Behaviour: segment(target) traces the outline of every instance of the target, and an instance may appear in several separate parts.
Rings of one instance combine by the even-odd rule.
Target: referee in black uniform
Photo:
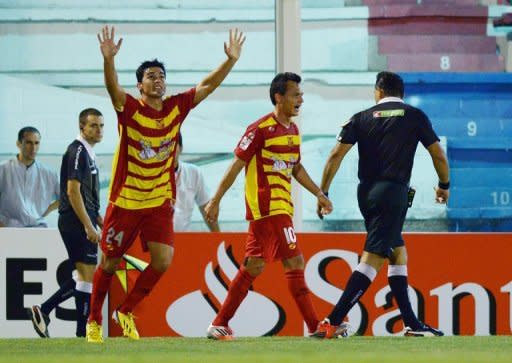
[[[409,185],[414,157],[419,141],[430,153],[439,181],[435,191],[435,200],[439,203],[446,203],[449,196],[449,169],[447,159],[429,119],[422,111],[403,102],[404,84],[400,76],[391,72],[380,72],[377,76],[374,93],[376,105],[355,115],[342,125],[342,129],[337,138],[338,143],[331,151],[323,172],[321,187],[326,195],[344,157],[354,144],[358,143],[359,160],[358,175],[360,182],[357,193],[359,208],[364,218],[367,236],[363,253],[359,264],[351,276],[341,297],[329,316],[321,322],[315,336],[325,338],[347,335],[348,324],[341,322],[365,292],[384,263],[388,259],[388,282],[399,307],[404,322],[406,336],[443,336],[442,332],[418,320],[412,309],[408,295],[407,266],[407,254],[402,235],[402,230],[408,206],[408,198],[412,202],[413,193],[409,189]]]
[[[69,145],[62,159],[60,179],[61,193],[59,211],[58,227],[71,261],[74,265],[78,273],[74,294],[77,312],[77,322],[76,337],[86,337],[86,324],[89,313],[89,308],[93,277],[97,262],[98,243],[100,239],[100,233],[98,227],[103,227],[103,220],[99,212],[99,176],[95,154],[93,150],[94,145],[102,140],[104,123],[101,112],[93,108],[87,108],[80,113],[79,118],[80,135]]]

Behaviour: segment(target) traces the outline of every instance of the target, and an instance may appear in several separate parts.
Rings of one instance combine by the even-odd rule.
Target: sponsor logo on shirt
[[[142,139],[138,141],[143,149],[139,152],[139,157],[143,160],[148,160],[156,156],[156,152],[151,148],[151,142],[147,140]]]
[[[273,157],[272,160],[274,161],[272,169],[274,171],[278,171],[287,170],[287,175],[291,177],[293,166],[297,163],[297,159],[293,158],[295,157],[290,157],[289,161],[287,161]]]
[[[243,136],[242,140],[240,141],[239,146],[240,149],[245,151],[249,147],[253,140],[255,136],[256,135],[252,132],[247,133],[249,134]]]
[[[143,149],[139,151],[139,157],[143,160],[158,159],[156,160],[162,161],[168,159],[170,155],[175,142],[168,138],[161,141],[159,147],[157,151],[153,150],[151,146],[151,141],[143,139],[139,140],[139,143]]]
[[[169,140],[171,139],[165,139],[161,141],[156,157],[156,159],[162,161],[168,159],[168,158],[175,143],[176,142]]]
[[[389,117],[404,116],[405,114],[405,110],[403,109],[397,109],[393,110],[389,110],[375,111],[373,113],[373,118]]]
[[[74,168],[76,170],[78,170],[79,158],[79,156],[82,150],[83,150],[83,146],[81,144],[77,149],[75,157]]]

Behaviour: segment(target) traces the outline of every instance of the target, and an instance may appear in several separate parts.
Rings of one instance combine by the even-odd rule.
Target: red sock
[[[246,296],[251,285],[255,278],[248,273],[242,265],[229,287],[228,294],[222,306],[212,324],[216,326],[228,326],[229,321],[234,315],[236,311]]]
[[[304,277],[304,270],[292,270],[285,273],[288,283],[288,287],[302,315],[310,333],[314,332],[316,330],[318,323],[318,319],[310,298],[310,291],[306,285]]]
[[[163,274],[155,269],[149,264],[137,279],[133,288],[128,295],[125,300],[121,305],[118,310],[123,313],[127,313],[133,311],[134,307],[147,296],[159,280]]]
[[[100,267],[98,267],[95,272],[93,279],[93,287],[90,302],[90,312],[89,316],[88,321],[95,321],[101,325],[102,321],[102,309],[105,298],[110,286],[113,275],[107,272]]]

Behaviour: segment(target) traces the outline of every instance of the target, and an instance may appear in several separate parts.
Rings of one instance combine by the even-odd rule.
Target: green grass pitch
[[[396,363],[409,362],[493,362],[512,362],[512,336],[491,336],[489,337],[452,337],[430,338],[380,337],[353,337],[346,339],[322,340],[294,337],[239,338],[230,342],[211,341],[205,338],[143,338],[138,341],[132,341],[125,338],[110,338],[100,345],[86,343],[84,339],[0,339],[0,362],[47,362],[94,363],[113,362],[155,363],[166,362],[280,362],[392,362]]]

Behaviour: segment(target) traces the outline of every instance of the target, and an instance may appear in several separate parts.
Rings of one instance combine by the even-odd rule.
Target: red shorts
[[[271,262],[277,260],[283,260],[298,256],[302,254],[298,246],[292,220],[290,216],[285,214],[280,214],[267,217],[254,221],[250,221],[249,226],[249,234],[246,243],[246,250],[245,257],[262,257],[267,262]]]
[[[174,239],[173,216],[174,211],[169,201],[160,206],[152,208],[136,210],[132,210],[121,208],[110,203],[107,208],[104,220],[101,243],[101,248],[104,254],[109,257],[120,257],[127,251],[139,234],[142,241],[143,250],[147,252],[147,242],[155,242],[173,246]]]

